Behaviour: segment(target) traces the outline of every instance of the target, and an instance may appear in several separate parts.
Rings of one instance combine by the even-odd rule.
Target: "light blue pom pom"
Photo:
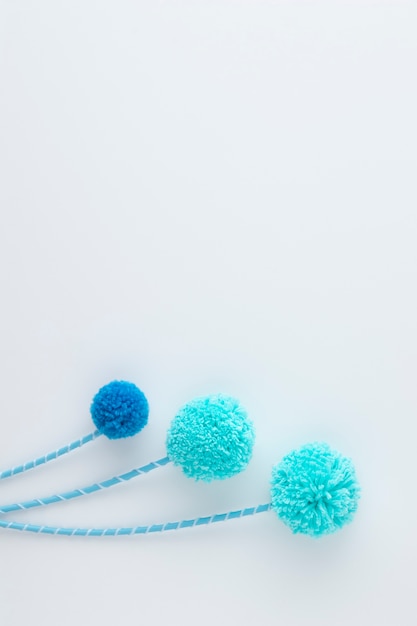
[[[333,533],[352,520],[357,508],[360,491],[352,461],[333,450],[324,443],[312,443],[290,453],[277,465],[272,469],[271,496],[272,507],[283,522],[295,533],[301,533],[315,537]]]
[[[113,381],[101,388],[93,399],[91,407],[91,415],[96,428],[110,439],[116,439],[133,436],[139,432],[146,425],[148,420],[149,408],[147,400],[142,391],[132,383],[124,381]]]
[[[167,435],[167,454],[174,464],[181,467],[186,476],[199,480],[210,481],[214,479],[225,479],[237,474],[245,468],[251,459],[255,436],[253,425],[249,419],[245,410],[236,399],[226,395],[219,394],[195,399],[182,407],[172,422]]]

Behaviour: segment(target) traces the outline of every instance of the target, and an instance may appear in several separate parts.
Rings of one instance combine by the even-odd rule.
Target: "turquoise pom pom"
[[[245,410],[236,399],[226,395],[219,394],[195,399],[183,406],[173,420],[167,434],[167,454],[174,464],[181,467],[186,476],[208,482],[214,479],[225,479],[235,475],[245,469],[251,458],[255,437],[254,428]]]
[[[148,420],[149,408],[147,400],[142,391],[132,383],[124,381],[113,381],[101,388],[93,399],[91,407],[91,415],[96,428],[110,439],[117,439],[132,436],[136,434],[145,427]]]
[[[357,508],[360,490],[351,460],[334,451],[325,443],[312,443],[290,453],[277,465],[272,469],[271,496],[272,507],[282,521],[295,533],[301,533],[315,537],[333,533],[352,520]]]

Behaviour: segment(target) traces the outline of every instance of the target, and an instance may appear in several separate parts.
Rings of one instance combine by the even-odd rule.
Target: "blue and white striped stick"
[[[19,523],[12,521],[6,521],[0,520],[0,528],[21,531],[52,535],[81,536],[92,536],[99,537],[103,536],[142,535],[207,525],[220,522],[254,515],[259,513],[268,512],[271,508],[271,504],[269,503],[252,507],[206,517],[200,517],[192,519],[145,526],[106,528],[92,528],[60,527],[41,525],[36,525],[28,523]]]
[[[0,472],[0,480],[6,479],[14,475],[26,472],[27,471],[56,459],[94,440],[102,434],[97,430],[77,440],[54,451],[30,461],[4,471]]]
[[[104,481],[87,486],[80,489],[73,490],[50,496],[7,505],[0,505],[0,513],[7,513],[19,510],[25,510],[40,506],[45,506],[59,502],[71,500],[75,498],[91,494],[98,491],[106,489],[121,483],[126,482],[138,476],[148,473],[153,470],[166,465],[171,461],[168,457],[164,457],[141,467],[132,469],[128,472],[111,478]]]

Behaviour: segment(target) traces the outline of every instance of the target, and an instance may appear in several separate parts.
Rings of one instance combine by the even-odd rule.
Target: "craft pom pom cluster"
[[[272,469],[270,503],[200,518],[143,526],[112,528],[73,528],[33,525],[0,519],[0,528],[20,530],[47,534],[89,536],[144,534],[209,524],[272,510],[295,533],[301,533],[315,538],[333,533],[351,521],[357,509],[360,491],[352,461],[324,443],[311,443],[289,453]],[[127,481],[170,463],[180,467],[186,477],[207,482],[230,478],[243,471],[251,460],[255,439],[254,427],[244,408],[237,399],[222,393],[193,399],[182,407],[173,418],[166,437],[167,456],[104,481],[59,494],[18,503],[0,506],[0,514],[47,505],[87,495]],[[147,425],[149,413],[149,404],[143,392],[131,382],[113,381],[100,389],[94,397],[91,406],[91,416],[97,430],[89,435],[46,455],[0,473],[0,479],[8,478],[53,460],[103,435],[112,440],[134,436]]]

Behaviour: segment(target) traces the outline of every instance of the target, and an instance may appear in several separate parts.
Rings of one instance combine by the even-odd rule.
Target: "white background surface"
[[[416,373],[416,138],[417,9],[414,2],[277,2],[262,0],[2,2],[0,17],[1,65],[1,227],[0,231],[1,327],[0,457],[2,469],[36,456],[91,431],[89,404],[98,387],[115,378],[132,379],[147,393],[151,407],[150,425],[139,437],[126,442],[98,441],[60,461],[1,484],[2,504],[87,484],[163,456],[166,427],[180,405],[196,395],[221,391],[239,396],[257,425],[257,446],[248,471],[222,484],[196,485],[171,468],[87,499],[13,516],[20,521],[86,525],[151,523],[217,512],[267,501],[270,467],[293,447],[322,438],[354,459],[364,492],[355,523],[336,535],[317,541],[293,535],[271,514],[215,526],[144,538],[70,539],[1,532],[0,623],[5,626],[95,624],[250,625],[415,624],[416,501],[415,497]]]

